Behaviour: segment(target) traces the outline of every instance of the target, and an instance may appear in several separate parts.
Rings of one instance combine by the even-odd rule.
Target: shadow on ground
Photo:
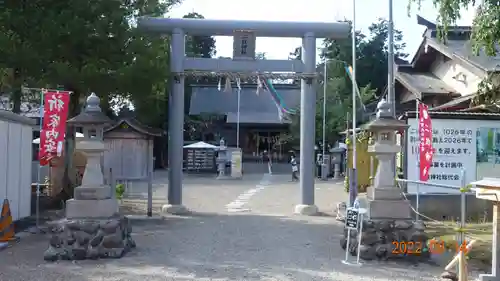
[[[41,258],[47,244],[47,237],[33,235],[7,250],[0,252],[0,280],[31,280],[42,281],[65,280],[77,281],[98,280],[145,280],[149,281],[164,280],[308,280],[439,280],[433,278],[440,270],[427,265],[413,266],[374,262],[358,267],[345,265],[340,262],[344,257],[339,242],[343,227],[329,217],[306,217],[262,216],[250,214],[230,214],[198,213],[185,217],[169,217],[164,220],[158,220],[134,222],[134,237],[139,247],[120,260],[111,260],[46,263]]]

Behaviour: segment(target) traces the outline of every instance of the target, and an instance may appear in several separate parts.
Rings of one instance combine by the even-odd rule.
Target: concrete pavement
[[[134,222],[134,235],[138,248],[120,260],[111,260],[45,263],[41,257],[48,243],[45,237],[36,235],[25,237],[20,244],[0,252],[0,280],[18,281],[92,281],[111,280],[115,281],[206,280],[275,280],[286,281],[337,280],[341,281],[362,280],[396,280],[400,281],[419,280],[440,280],[436,277],[442,269],[425,265],[413,266],[382,262],[371,262],[359,267],[348,266],[341,263],[345,255],[339,244],[343,226],[330,215],[338,202],[346,197],[341,183],[319,182],[316,186],[316,202],[323,215],[314,217],[297,216],[292,214],[294,205],[298,202],[299,195],[298,184],[288,182],[289,176],[249,177],[240,181],[218,181],[210,179],[187,179],[184,191],[184,203],[194,214],[183,217],[169,216],[162,220]],[[246,211],[234,212],[228,209],[228,204],[239,200]],[[158,178],[155,182],[155,194],[159,195],[167,185]],[[242,195],[259,186],[259,190],[241,200]]]

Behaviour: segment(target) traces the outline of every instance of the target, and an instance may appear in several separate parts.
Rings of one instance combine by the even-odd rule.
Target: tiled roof
[[[144,125],[134,118],[123,118],[111,126],[105,129],[104,131],[107,132],[113,131],[115,129],[119,128],[122,124],[126,124],[136,130],[146,135],[153,136],[162,136],[164,133],[164,131]]]
[[[406,87],[411,91],[417,91],[418,93],[437,94],[445,94],[456,93],[456,91],[452,88],[447,85],[441,80],[435,76],[429,73],[411,73],[398,71],[396,74],[396,79],[402,83]]]
[[[232,92],[219,91],[217,87],[207,86],[201,87],[193,87],[189,111],[190,115],[197,115],[205,113],[210,114],[223,114],[228,116],[227,122],[235,121],[238,109],[237,102],[237,89],[233,87]],[[246,123],[286,123],[280,116],[280,110],[271,96],[269,92],[263,90],[256,94],[256,86],[250,87],[243,87],[240,96],[240,122],[245,123],[243,119],[247,121]],[[297,108],[300,104],[300,90],[295,88],[283,88],[277,87],[277,91],[283,99],[286,105],[291,108]]]
[[[444,110],[460,105],[462,103],[467,102],[474,98],[477,95],[475,94],[469,94],[471,95],[467,95],[456,98],[444,104],[434,107],[429,110],[433,111]]]
[[[476,66],[489,72],[493,72],[500,71],[500,53],[493,57],[486,55],[483,50],[477,55],[473,54],[472,49],[471,40],[448,40],[445,45],[456,55],[464,59],[468,60]]]

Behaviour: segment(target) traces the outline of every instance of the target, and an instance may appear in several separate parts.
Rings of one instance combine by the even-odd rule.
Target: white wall
[[[478,179],[485,177],[498,177],[500,174],[500,143],[497,142],[500,137],[500,121],[484,120],[435,119],[432,122],[435,152],[433,162],[439,164],[439,167],[432,167],[430,171],[430,175],[438,176],[438,178],[429,179],[429,182],[460,186],[461,184],[461,169],[465,170],[466,178],[465,180],[466,184]],[[417,133],[418,127],[415,119],[409,119],[408,123],[410,126],[408,130],[409,134],[408,138],[406,158],[408,170],[408,180],[418,180],[418,160],[417,156],[418,148],[418,137]],[[420,185],[420,192],[435,193],[443,193],[460,192],[447,189]],[[408,184],[408,193],[416,193],[416,185]],[[458,178],[454,177],[458,174]]]
[[[455,90],[462,95],[467,95],[476,93],[478,88],[478,84],[482,81],[482,79],[469,71],[465,68],[459,64],[450,59],[438,58],[431,67],[431,72],[449,86]],[[465,75],[465,83],[453,78],[453,77],[461,73]],[[463,78],[463,76],[459,75],[458,78]]]
[[[9,201],[12,214],[14,221],[31,215],[31,187],[32,133],[32,126],[26,123],[13,121],[0,116],[0,199],[3,204],[3,199],[8,199]]]

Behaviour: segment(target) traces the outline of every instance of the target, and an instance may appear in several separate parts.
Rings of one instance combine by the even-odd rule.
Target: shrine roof
[[[125,125],[130,127],[135,130],[143,134],[150,136],[154,136],[159,137],[163,135],[164,135],[164,131],[162,130],[150,127],[143,124],[136,119],[134,118],[122,118],[117,122],[103,131],[106,133],[118,129]]]
[[[480,112],[464,112],[460,111],[456,112],[434,111],[429,111],[430,117],[436,119],[451,119],[474,120],[500,120],[500,113]],[[416,117],[416,111],[407,111],[399,118],[403,120]]]
[[[427,94],[448,95],[450,94],[455,95],[459,95],[455,90],[447,85],[441,80],[435,76],[430,73],[426,73],[407,71],[403,69],[399,69],[395,74],[395,79],[400,82],[403,86],[416,95],[419,96],[422,94]]]
[[[243,85],[240,94],[240,123],[280,124],[284,124],[288,123],[281,112],[282,108],[275,101],[269,92],[262,90],[257,94],[255,85]],[[225,92],[223,88],[219,91],[217,86],[207,85],[193,87],[193,91],[191,97],[189,112],[190,115],[212,114],[218,114],[227,116],[227,123],[235,123],[238,110],[238,99],[237,88],[232,88],[231,92]],[[287,108],[294,109],[300,106],[300,89],[295,85],[290,85],[282,86],[274,85]]]

